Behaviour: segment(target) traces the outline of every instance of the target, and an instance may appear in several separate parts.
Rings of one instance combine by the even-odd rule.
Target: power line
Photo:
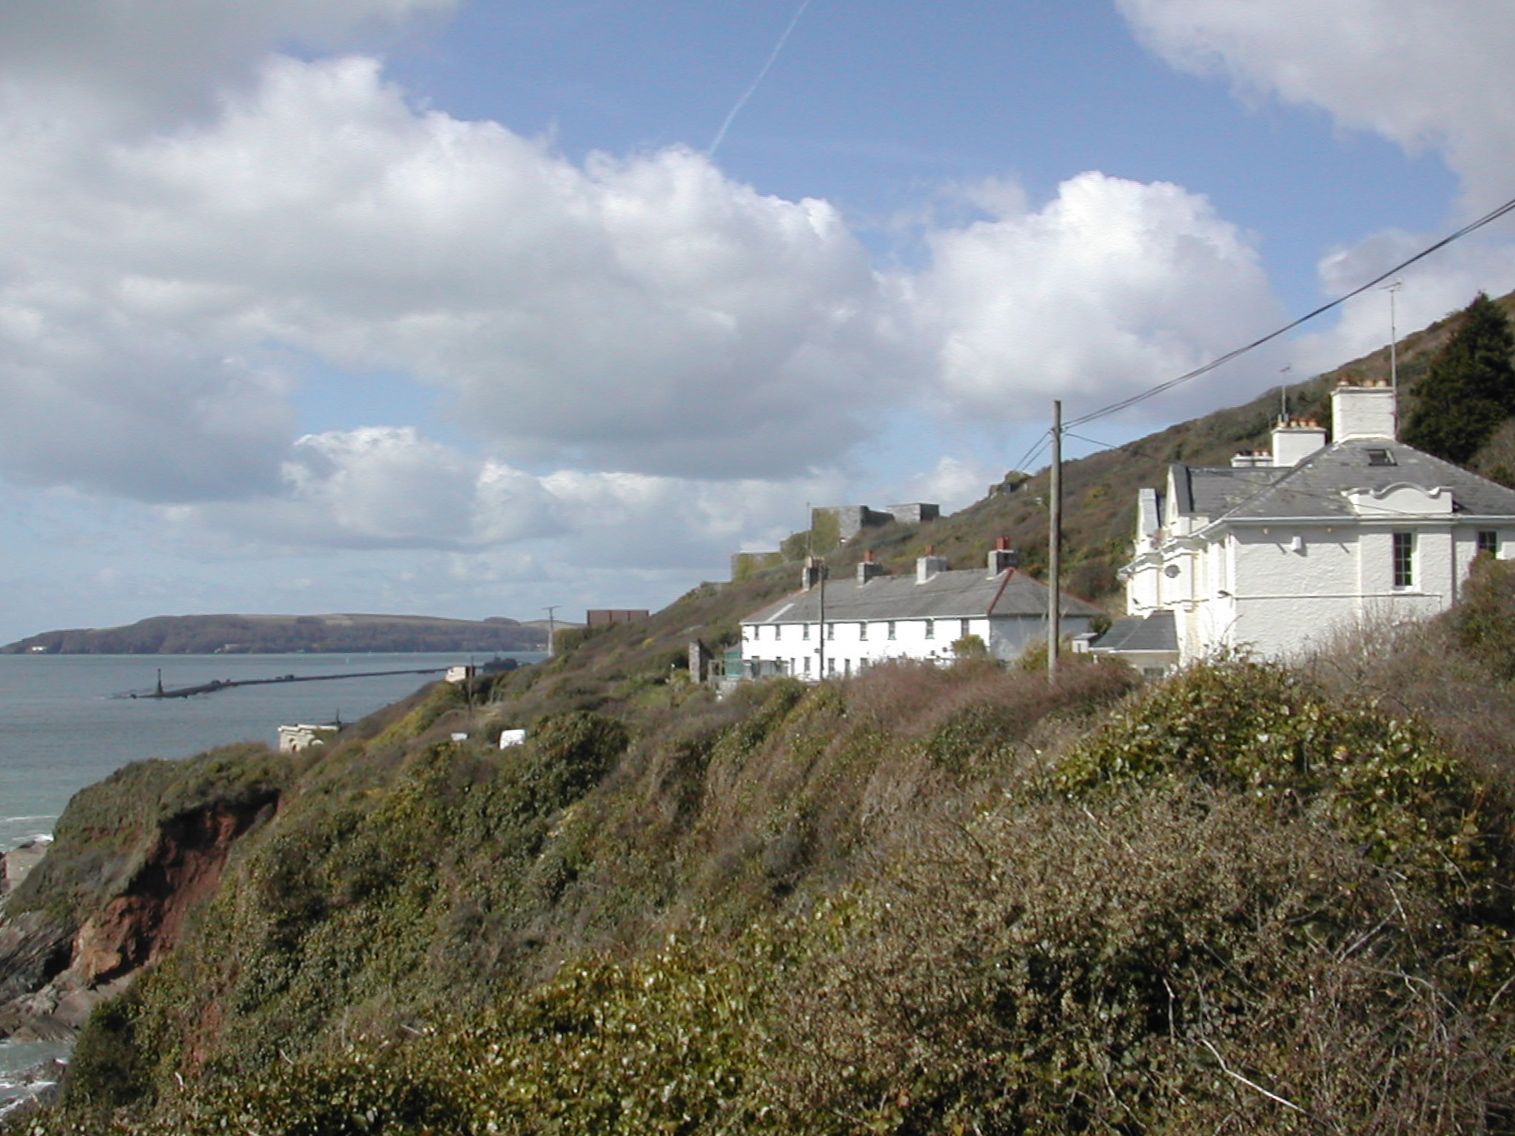
[[[1065,430],[1120,412],[1182,384],[1204,375],[1286,333],[1372,288],[1442,248],[1515,210],[1515,197],[1482,216],[1439,240],[1352,290],[1295,319],[1282,327],[1243,346],[1235,349],[1202,366],[1118,401],[1071,419],[1065,425]]]

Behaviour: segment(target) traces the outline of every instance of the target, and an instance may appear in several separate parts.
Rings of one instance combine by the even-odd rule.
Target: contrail
[[[707,150],[707,156],[713,156],[724,139],[734,119],[752,97],[780,55],[788,39],[809,5],[810,0],[802,0],[756,77],[736,102],[726,116]]]

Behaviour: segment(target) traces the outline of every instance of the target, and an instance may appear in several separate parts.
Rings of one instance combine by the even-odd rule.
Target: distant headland
[[[364,614],[327,614],[323,615],[203,615],[151,617],[126,626],[46,631],[0,647],[3,654],[168,654],[418,652],[499,652],[543,650],[548,639],[545,624],[495,617],[477,621],[431,617]]]

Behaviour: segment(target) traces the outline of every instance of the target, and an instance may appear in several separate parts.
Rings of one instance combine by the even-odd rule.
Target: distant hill
[[[499,616],[477,621],[415,616],[348,614],[304,615],[226,615],[158,616],[115,628],[53,630],[0,647],[0,653],[97,654],[203,654],[220,653],[522,651],[545,649],[547,635],[542,627]]]

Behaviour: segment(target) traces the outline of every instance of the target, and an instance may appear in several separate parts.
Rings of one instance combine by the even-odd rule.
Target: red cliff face
[[[87,987],[110,982],[158,958],[177,942],[189,912],[216,889],[232,844],[247,830],[272,815],[278,800],[272,794],[268,799],[234,806],[220,805],[175,817],[161,828],[145,852],[144,862],[124,891],[82,926],[75,940],[72,968]]]

